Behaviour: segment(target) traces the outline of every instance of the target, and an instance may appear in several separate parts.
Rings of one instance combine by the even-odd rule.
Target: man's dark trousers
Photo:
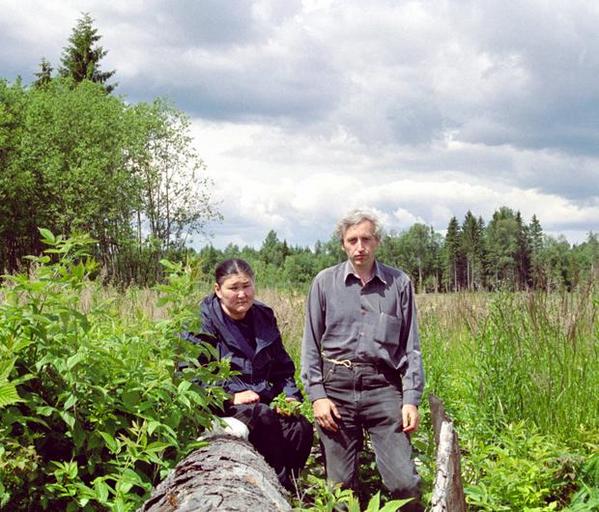
[[[368,432],[374,449],[378,469],[386,488],[397,498],[415,498],[414,502],[401,510],[424,510],[419,502],[420,493],[419,488],[420,480],[411,457],[412,449],[410,442],[402,427],[402,402],[401,381],[389,370],[374,364],[353,364],[349,367],[343,364],[324,361],[323,374],[323,381],[328,398],[334,402],[341,416],[341,420],[336,420],[340,430],[334,434],[317,426],[325,459],[327,478],[348,488],[358,490],[358,475],[359,453],[363,446],[364,429]]]

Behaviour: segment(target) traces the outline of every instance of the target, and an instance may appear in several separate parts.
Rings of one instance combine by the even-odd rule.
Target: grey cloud
[[[252,15],[252,0],[238,0],[234,2],[223,2],[219,0],[181,0],[174,2],[165,2],[158,0],[153,0],[144,4],[143,12],[140,13],[142,23],[150,33],[154,33],[162,43],[185,48],[197,46],[216,46],[236,44],[244,44],[255,39],[266,37],[268,34],[260,31],[268,27],[257,25]]]
[[[538,190],[585,204],[597,197],[599,188],[599,30],[599,10],[594,1],[547,2],[507,0],[503,2],[478,1],[378,2],[347,1],[334,3],[330,9],[305,10],[301,2],[201,0],[126,2],[82,1],[74,4],[3,1],[0,22],[0,76],[10,79],[20,73],[28,83],[43,56],[57,68],[61,51],[81,10],[91,12],[103,37],[102,44],[109,52],[102,68],[116,70],[117,91],[131,101],[150,100],[159,95],[171,98],[179,108],[196,117],[219,121],[266,123],[302,141],[313,159],[304,169],[345,166],[348,175],[368,174],[373,181],[395,177],[418,179],[426,175],[440,182],[458,177],[465,183],[489,183]],[[256,140],[256,153],[245,155],[258,161],[281,158],[279,173],[300,172],[302,148],[273,148]],[[288,210],[288,231],[311,240],[328,238],[329,229],[318,232],[298,214]],[[344,133],[351,142],[343,156],[319,155],[318,140],[332,137],[337,130]],[[431,205],[421,198],[405,205],[414,216],[431,220]],[[254,240],[265,235],[252,227],[252,220],[232,217],[233,225]],[[392,213],[398,206],[385,199],[378,207]],[[294,158],[293,172],[285,163]],[[460,211],[458,202],[447,206]]]
[[[469,16],[453,16],[456,29],[461,29],[472,46],[487,54],[491,61],[498,62],[515,59],[526,76],[524,84],[509,93],[485,97],[474,106],[481,114],[498,127],[497,131],[476,133],[469,129],[467,118],[458,120],[464,129],[461,134],[464,140],[489,144],[510,144],[516,147],[531,148],[553,148],[572,153],[599,154],[599,132],[596,121],[599,116],[599,90],[595,85],[599,67],[599,36],[596,29],[599,13],[592,2],[536,3],[510,1],[498,3],[469,3]],[[457,101],[469,102],[467,98]]]
[[[290,55],[287,61],[278,62],[271,55],[263,55],[259,48],[254,52],[249,52],[246,61],[223,64],[213,67],[209,61],[196,64],[172,62],[165,63],[162,70],[154,68],[152,76],[143,71],[135,76],[121,79],[122,88],[131,91],[133,99],[147,99],[157,96],[167,96],[190,114],[209,119],[234,120],[246,120],[284,118],[304,123],[310,123],[320,118],[337,103],[336,89],[342,78],[323,54],[307,52],[298,56]],[[169,77],[177,76],[175,82]]]

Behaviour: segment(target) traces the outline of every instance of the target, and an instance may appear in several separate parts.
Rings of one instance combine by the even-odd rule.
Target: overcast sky
[[[599,2],[595,0],[400,1],[382,0],[182,0],[76,1],[0,0],[0,77],[12,80],[19,74],[29,84],[43,56],[58,68],[63,47],[82,12],[91,13],[108,54],[102,62],[102,70],[116,70],[117,93],[131,102],[149,101],[158,96],[169,98],[191,118],[196,145],[214,182],[212,193],[225,220],[210,225],[213,245],[222,248],[230,242],[258,247],[271,228],[293,245],[311,245],[317,240],[329,240],[336,219],[350,208],[361,206],[377,209],[389,230],[401,231],[420,221],[443,233],[452,215],[462,221],[468,209],[488,222],[494,210],[504,205],[520,211],[527,223],[535,212],[547,234],[563,234],[573,243],[584,241],[589,231],[599,232]]]

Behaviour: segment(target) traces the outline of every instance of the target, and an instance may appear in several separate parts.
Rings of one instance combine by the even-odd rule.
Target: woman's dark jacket
[[[215,294],[211,294],[202,301],[201,308],[202,332],[213,335],[220,359],[229,359],[231,369],[240,372],[221,384],[231,394],[247,390],[252,390],[259,394],[262,403],[269,404],[281,391],[287,396],[301,400],[302,396],[295,382],[294,376],[295,370],[294,363],[284,349],[273,311],[265,304],[255,301],[251,309],[251,318],[256,341],[255,349],[248,343],[235,323],[228,318],[221,308],[219,300]]]

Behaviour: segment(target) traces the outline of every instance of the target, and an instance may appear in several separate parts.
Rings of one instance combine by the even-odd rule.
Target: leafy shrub
[[[189,345],[178,337],[184,325],[191,329],[197,321],[195,284],[198,276],[194,268],[163,262],[170,274],[167,283],[159,288],[158,293],[169,320],[155,322],[141,316],[135,322],[125,323],[114,309],[111,299],[105,297],[87,277],[96,270],[96,263],[87,256],[91,241],[86,235],[63,239],[40,229],[44,241],[49,247],[42,256],[31,258],[34,269],[30,275],[5,276],[9,284],[4,290],[4,302],[0,307],[0,384],[3,398],[0,404],[0,503],[10,510],[46,509],[87,510],[134,510],[152,488],[181,457],[200,445],[196,440],[201,430],[212,422],[211,408],[219,406],[224,398],[222,389],[209,385],[226,377],[229,369],[223,364],[213,361],[203,366],[197,364],[198,356],[213,356],[210,347]],[[82,306],[82,291],[90,289],[92,297]],[[187,368],[178,372],[178,363]]]

